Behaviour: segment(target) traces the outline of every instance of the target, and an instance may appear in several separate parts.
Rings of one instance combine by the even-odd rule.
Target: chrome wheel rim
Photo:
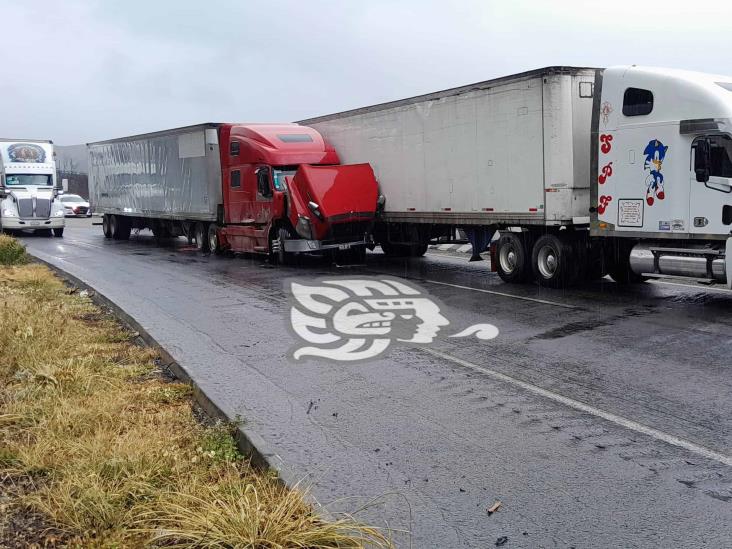
[[[545,279],[549,279],[553,278],[557,270],[558,264],[558,260],[556,252],[551,246],[545,245],[539,251],[537,259],[537,265],[541,274]]]
[[[513,245],[510,244],[502,246],[499,255],[499,261],[501,268],[505,273],[510,274],[516,271],[518,255]]]

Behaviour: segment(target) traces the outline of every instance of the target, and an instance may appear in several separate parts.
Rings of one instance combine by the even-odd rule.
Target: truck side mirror
[[[262,197],[269,198],[273,195],[270,183],[270,171],[268,167],[262,167],[256,170],[257,186],[257,191]]]
[[[694,169],[697,182],[701,182],[705,183],[709,181],[710,176],[711,160],[710,143],[708,139],[699,139],[695,145],[695,156]]]

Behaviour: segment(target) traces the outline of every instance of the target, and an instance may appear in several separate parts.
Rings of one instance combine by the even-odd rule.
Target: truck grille
[[[42,218],[47,218],[50,216],[51,204],[51,200],[44,198],[37,198],[36,201],[35,217]]]
[[[32,198],[22,198],[17,201],[19,217],[22,218],[28,218],[33,217],[33,203]]]
[[[364,221],[345,223],[337,223],[332,225],[327,239],[336,242],[343,242],[361,240],[365,237],[364,236],[370,229],[372,221]]]
[[[46,219],[50,216],[51,204],[51,200],[46,198],[36,198],[35,211],[33,209],[33,198],[22,198],[17,200],[19,218],[42,218]]]

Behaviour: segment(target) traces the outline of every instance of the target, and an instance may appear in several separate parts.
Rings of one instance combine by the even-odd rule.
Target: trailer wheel
[[[111,218],[110,214],[103,214],[102,221],[102,226],[104,237],[109,239],[113,237],[112,229],[110,224]]]
[[[215,223],[211,223],[208,227],[208,247],[211,252],[219,255],[222,251],[219,241],[218,231],[218,227]]]
[[[497,245],[496,260],[497,258],[497,273],[504,282],[513,283],[518,283],[523,282],[529,279],[531,275],[531,266],[529,260],[527,248],[523,236],[518,233],[508,232],[502,233]]]
[[[205,252],[209,251],[208,236],[208,229],[207,225],[203,222],[196,222],[194,231],[195,237],[195,245],[198,251],[206,253]]]
[[[540,237],[534,245],[532,253],[532,267],[536,281],[542,286],[556,288],[564,287],[574,282],[578,273],[578,264],[574,261],[572,245],[554,234],[547,234]]]
[[[128,240],[131,232],[131,225],[129,221],[126,217],[112,214],[110,217],[110,226],[112,234],[112,238],[116,240]]]

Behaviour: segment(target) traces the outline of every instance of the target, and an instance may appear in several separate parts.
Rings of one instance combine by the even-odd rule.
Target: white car
[[[71,194],[67,194],[60,197],[61,202],[64,207],[64,212],[66,217],[91,217],[92,213],[91,212],[90,204],[79,195]]]

